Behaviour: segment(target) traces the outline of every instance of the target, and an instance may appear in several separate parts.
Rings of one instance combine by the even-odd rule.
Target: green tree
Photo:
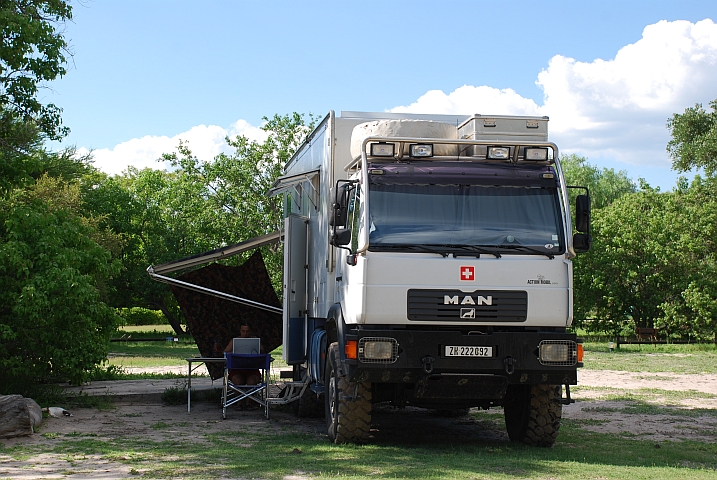
[[[284,228],[281,198],[267,198],[266,193],[278,175],[282,175],[284,165],[312,128],[313,118],[295,114],[265,119],[266,140],[262,142],[252,141],[242,136],[228,140],[235,152],[219,155],[211,161],[202,161],[193,155],[187,144],[180,144],[177,153],[163,155],[163,159],[171,162],[173,170],[169,172],[147,169],[139,171],[131,168],[123,175],[110,178],[98,176],[85,188],[87,205],[91,214],[103,218],[103,226],[122,236],[124,243],[121,255],[123,270],[113,281],[112,306],[128,308],[138,306],[161,310],[177,333],[182,333],[179,311],[171,291],[166,285],[151,281],[146,272],[147,267],[245,240]],[[276,290],[281,293],[282,257],[279,246],[267,246],[263,253]],[[234,258],[223,261],[227,264],[238,264],[243,258]]]
[[[685,270],[689,277],[681,284],[682,290],[677,294],[667,298],[660,305],[663,314],[655,320],[655,326],[675,337],[696,340],[717,339],[717,200],[717,177],[703,179],[697,176],[688,188],[686,180],[681,179],[671,201],[681,222],[671,227],[680,229],[683,233],[683,242],[680,246],[690,254],[685,260]]]
[[[572,154],[561,157],[561,165],[568,185],[576,185],[588,187],[590,193],[593,223],[592,234],[594,243],[589,253],[580,255],[573,260],[574,268],[574,325],[596,328],[613,328],[613,324],[606,324],[598,322],[586,323],[586,319],[594,319],[597,315],[598,298],[605,294],[600,283],[594,284],[595,268],[608,268],[607,261],[608,257],[603,255],[604,242],[600,241],[601,232],[599,219],[603,213],[600,211],[622,197],[637,192],[637,186],[627,175],[625,171],[616,172],[612,169],[601,169],[587,162],[587,158]],[[574,197],[581,192],[571,189],[569,193],[571,197],[570,203],[574,205]]]
[[[643,184],[640,192],[623,196],[608,206],[596,211],[593,217],[593,249],[578,258],[580,274],[575,277],[576,298],[575,315],[577,319],[593,318],[591,322],[583,324],[588,330],[616,335],[629,332],[635,327],[660,327],[672,336],[697,338],[714,331],[713,311],[707,306],[710,297],[714,303],[714,241],[716,216],[714,205],[704,203],[707,192],[698,176],[692,186],[681,180],[679,188],[672,192],[662,193]]]
[[[78,157],[72,148],[56,153],[47,151],[43,146],[46,139],[60,139],[68,130],[62,126],[59,107],[42,104],[37,94],[48,82],[65,74],[67,45],[58,28],[71,17],[71,7],[63,0],[0,0],[0,27],[2,34],[0,45],[0,390],[4,393],[25,391],[29,385],[49,379],[62,379],[77,383],[106,358],[107,340],[118,319],[113,310],[105,304],[111,277],[120,269],[111,252],[118,252],[122,240],[111,232],[101,229],[97,218],[84,214],[78,179],[93,172],[88,157]]]
[[[712,176],[717,172],[717,99],[710,102],[711,111],[707,111],[699,104],[686,109],[683,114],[674,114],[668,121],[667,126],[673,138],[667,143],[667,150],[673,162],[671,167],[678,172],[685,172],[695,169],[703,169],[707,175]]]
[[[72,17],[72,7],[64,0],[0,0],[0,28],[2,32],[2,40],[0,44],[0,109],[6,114],[0,117],[0,142],[17,143],[17,135],[26,136],[16,128],[18,118],[22,124],[34,124],[41,133],[51,139],[58,139],[66,135],[67,129],[62,127],[61,110],[53,104],[43,105],[38,98],[38,90],[47,82],[62,76],[66,73],[65,66],[68,45],[57,28]]]
[[[57,178],[43,176],[28,188],[14,190],[0,202],[0,387],[5,393],[21,391],[28,384],[49,379],[69,380],[79,384],[106,356],[109,336],[118,320],[114,311],[103,302],[109,279],[119,270],[119,264],[111,258],[110,248],[119,249],[119,238],[98,228],[97,220],[82,216],[80,192],[77,183],[69,184]]]
[[[568,185],[577,185],[589,187],[592,209],[603,208],[622,196],[637,191],[637,186],[628,176],[627,172],[623,170],[616,172],[612,169],[605,168],[601,169],[588,163],[586,158],[573,154],[561,157],[560,162]]]

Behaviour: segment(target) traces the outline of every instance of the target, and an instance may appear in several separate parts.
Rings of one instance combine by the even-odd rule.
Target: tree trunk
[[[186,332],[182,329],[180,321],[175,317],[171,313],[167,307],[165,302],[163,298],[158,299],[160,300],[153,302],[162,312],[169,322],[173,329],[177,335],[185,334]]]
[[[42,414],[39,406],[34,400],[25,398],[20,395],[10,395],[6,396],[0,396],[0,438],[6,438],[30,435],[34,433],[34,426],[39,426],[42,420]]]

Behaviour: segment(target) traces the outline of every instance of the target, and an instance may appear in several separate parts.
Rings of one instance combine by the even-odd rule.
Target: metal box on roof
[[[499,142],[503,141],[548,142],[548,117],[508,116],[485,116],[476,114],[459,126],[458,131],[459,138],[464,139],[486,140]]]

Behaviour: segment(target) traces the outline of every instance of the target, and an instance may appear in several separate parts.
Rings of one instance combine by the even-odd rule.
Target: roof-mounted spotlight
[[[527,147],[525,148],[524,159],[527,161],[548,161],[548,148]]]
[[[427,158],[433,156],[433,144],[411,144],[409,149],[409,153],[410,157],[417,158]]]
[[[370,155],[380,157],[393,157],[395,154],[395,144],[393,143],[380,142],[370,144]]]
[[[486,158],[496,160],[508,160],[510,157],[510,147],[491,146],[487,148],[487,153]]]

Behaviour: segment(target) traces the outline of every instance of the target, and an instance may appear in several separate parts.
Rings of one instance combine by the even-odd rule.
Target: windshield
[[[560,213],[557,188],[526,186],[462,185],[376,184],[370,184],[369,250],[393,249],[418,245],[487,247],[489,251],[499,251],[503,253],[526,253],[555,254],[562,253],[564,244],[560,226]]]

